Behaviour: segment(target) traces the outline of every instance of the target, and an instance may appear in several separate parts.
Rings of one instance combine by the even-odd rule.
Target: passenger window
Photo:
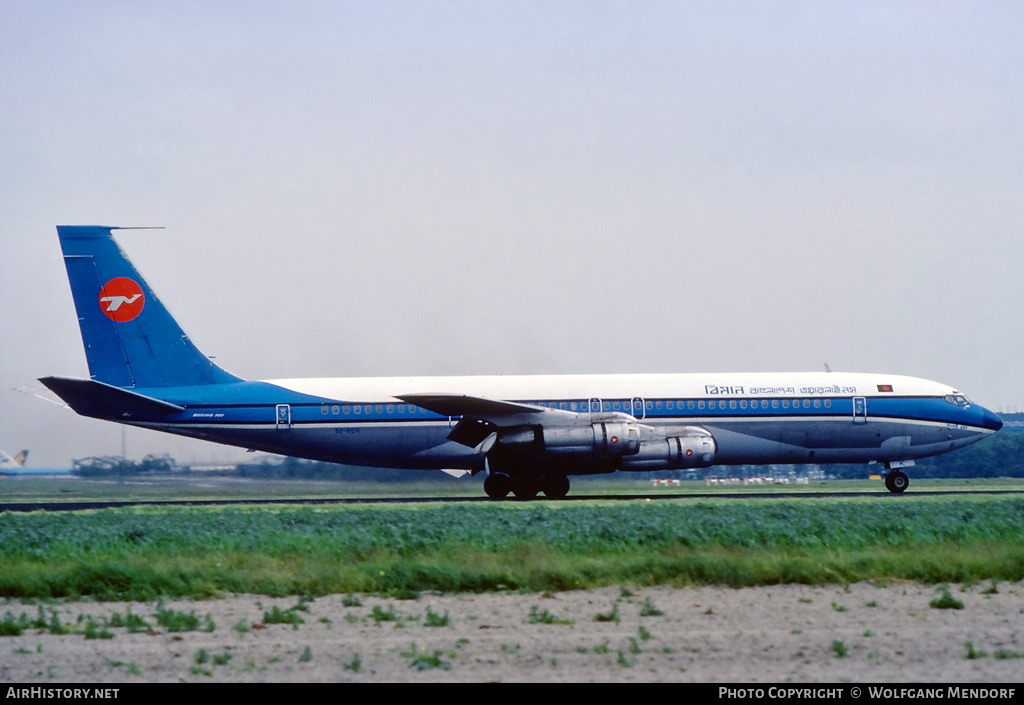
[[[390,414],[394,413],[394,405],[387,405],[387,413]]]
[[[704,409],[705,407],[705,403],[702,399],[701,401],[698,401],[698,408],[700,409]]]
[[[784,409],[788,409],[790,404],[789,400],[784,399],[783,401],[782,399],[782,405]]]
[[[691,399],[691,401],[688,401],[687,404],[688,409],[694,409],[694,403]]]
[[[729,405],[730,409],[735,409],[737,408],[737,404],[736,400],[730,400]]]
[[[327,406],[326,404],[321,406],[321,414],[325,416],[328,412],[328,404]]]
[[[814,399],[813,402],[813,406],[816,408],[820,408],[821,402],[819,399]]]
[[[747,407],[747,400],[741,400],[740,403],[740,408],[742,409],[746,409]],[[755,404],[756,406],[756,402],[754,402]]]
[[[803,408],[810,408],[810,404],[809,400],[805,399],[804,399],[802,403],[803,404]]]
[[[831,400],[829,399],[825,399],[824,401],[824,405],[826,408],[830,408],[831,406]]]
[[[771,402],[771,404],[772,408],[776,408],[776,410],[779,406],[779,401],[775,399],[774,398]]]
[[[346,415],[350,414],[351,410],[351,406],[347,405],[343,405],[342,410],[343,414]]]

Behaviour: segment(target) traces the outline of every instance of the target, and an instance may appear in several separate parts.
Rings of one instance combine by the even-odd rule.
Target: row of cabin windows
[[[727,409],[753,409],[804,408],[831,408],[831,399],[763,399],[759,400],[735,399],[726,400],[650,401],[643,402],[638,398],[631,401],[603,401],[601,411],[620,411],[631,412],[639,409],[642,402],[646,410],[662,410]],[[587,411],[591,409],[590,402],[539,402],[539,405],[571,411]]]
[[[623,411],[630,413],[639,409],[642,402],[646,410],[656,410],[733,409],[804,408],[831,408],[831,399],[816,399],[763,399],[759,400],[735,399],[726,400],[650,401],[643,402],[639,399],[631,401],[602,401],[602,411]],[[414,405],[368,405],[321,405],[321,414],[344,415],[380,414],[385,412],[403,414],[430,413]],[[570,411],[588,411],[592,409],[591,402],[539,402],[539,406]]]
[[[321,414],[326,415],[329,413],[333,415],[343,414],[348,415],[352,414],[357,415],[377,413],[378,414],[384,413],[385,408],[388,414],[398,413],[403,414],[429,413],[428,411],[414,405],[380,405],[368,405],[335,405],[331,406],[325,405],[321,405]]]

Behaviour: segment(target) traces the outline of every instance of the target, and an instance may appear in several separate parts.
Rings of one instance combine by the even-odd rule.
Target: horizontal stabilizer
[[[94,380],[88,380],[52,377],[48,377],[38,380],[65,401],[73,410],[82,415],[98,417],[108,417],[112,416],[127,417],[138,415],[169,414],[183,411],[184,407],[113,386]]]
[[[468,416],[485,418],[489,417],[528,413],[534,414],[546,412],[546,408],[513,402],[493,400],[475,396],[437,393],[439,394],[416,394],[398,395],[397,398],[438,414],[449,416]]]

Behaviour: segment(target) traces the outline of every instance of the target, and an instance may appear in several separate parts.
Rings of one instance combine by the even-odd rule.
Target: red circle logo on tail
[[[130,278],[118,277],[107,282],[99,292],[99,304],[102,311],[107,317],[116,322],[127,322],[136,318],[141,312],[145,303],[145,297],[140,285]]]

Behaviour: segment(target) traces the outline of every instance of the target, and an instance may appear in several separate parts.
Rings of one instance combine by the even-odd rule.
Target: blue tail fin
[[[242,381],[215,365],[196,348],[119,247],[112,236],[113,226],[57,226],[79,322],[91,378],[112,386],[146,388],[214,384]]]

